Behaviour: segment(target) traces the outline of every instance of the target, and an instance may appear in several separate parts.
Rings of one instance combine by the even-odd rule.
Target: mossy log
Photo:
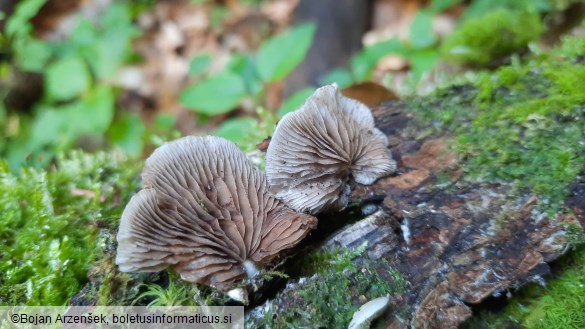
[[[376,213],[355,223],[342,228],[330,236],[321,248],[325,250],[340,248],[357,248],[367,243],[363,255],[355,260],[355,266],[372,261],[389,262],[408,282],[407,289],[391,296],[391,307],[382,320],[387,328],[455,328],[472,315],[471,305],[478,304],[491,296],[501,295],[534,281],[540,282],[550,270],[548,263],[558,258],[569,248],[572,228],[585,226],[585,195],[581,184],[575,183],[571,195],[564,205],[571,211],[552,219],[537,206],[538,196],[528,193],[511,193],[512,185],[508,183],[478,183],[465,178],[455,152],[450,149],[448,134],[429,133],[428,127],[415,120],[408,101],[394,101],[374,110],[378,128],[388,135],[394,158],[399,162],[399,173],[391,177],[381,179],[371,186],[359,186],[352,193],[352,203],[360,205],[361,209],[377,209]],[[300,291],[313,281],[326,280],[327,274],[320,274],[289,285],[270,302],[273,315],[295,313]],[[348,302],[359,301],[364,298],[352,290],[345,292]],[[376,270],[382,277],[388,266],[381,266]],[[456,87],[459,94],[469,92],[469,88]],[[304,305],[309,313],[315,305]],[[318,226],[328,226],[324,218]]]

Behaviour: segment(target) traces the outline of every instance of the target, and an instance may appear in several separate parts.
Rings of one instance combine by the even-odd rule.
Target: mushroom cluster
[[[224,291],[229,289],[246,277],[252,277],[258,273],[257,265],[265,265],[275,259],[282,250],[293,247],[316,226],[316,218],[309,215],[296,213],[270,194],[265,176],[247,160],[246,155],[232,143],[221,138],[209,137],[185,137],[159,147],[147,160],[142,174],[143,189],[133,197],[123,212],[117,238],[118,246],[116,262],[122,272],[151,272],[173,267],[184,280],[211,286]]]
[[[396,165],[387,146],[387,138],[382,132],[375,128],[374,119],[369,108],[361,103],[343,96],[337,86],[333,84],[318,89],[301,108],[284,116],[277,126],[267,151],[266,160],[266,173],[271,190],[276,196],[296,211],[312,214],[328,211],[340,210],[347,205],[353,182],[369,185],[381,177],[396,171]]]

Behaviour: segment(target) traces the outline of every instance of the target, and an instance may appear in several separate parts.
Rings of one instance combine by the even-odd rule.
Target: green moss
[[[136,166],[125,162],[121,158],[103,153],[89,155],[79,152],[73,152],[69,156],[58,158],[52,171],[44,171],[26,168],[16,174],[9,171],[6,162],[0,162],[0,237],[3,242],[0,246],[0,289],[0,305],[65,305],[87,280],[86,274],[92,260],[98,226],[109,225],[111,219],[118,218],[123,205],[121,200],[126,200],[136,187],[134,176],[138,171]]]
[[[585,52],[585,42],[583,38],[570,38],[550,53],[535,56],[522,63],[501,68],[494,73],[482,73],[473,86],[456,88],[438,93],[435,97],[417,102],[413,105],[423,122],[431,123],[440,131],[451,131],[455,138],[455,146],[463,161],[464,168],[470,177],[491,182],[501,180],[515,182],[522,193],[528,191],[541,196],[540,206],[554,214],[559,209],[567,193],[568,184],[584,169],[585,153],[583,138],[585,131],[585,90],[581,87],[585,77],[585,66],[577,63]]]
[[[543,31],[543,27],[540,17],[536,12],[531,10],[523,11],[518,11],[500,8],[489,12],[483,16],[465,21],[443,44],[442,51],[444,58],[460,63],[481,66],[508,55],[526,46],[529,42],[538,38]]]
[[[167,287],[165,288],[155,284],[145,284],[146,291],[142,293],[136,298],[135,303],[145,299],[149,300],[148,306],[191,306],[196,305],[194,297],[199,293],[195,285],[193,284],[185,284],[184,281],[176,280],[179,278],[170,278]]]
[[[151,273],[121,273],[115,263],[115,250],[108,250],[108,246],[112,247],[112,241],[105,243],[106,248],[97,248],[95,253],[97,261],[92,264],[88,274],[93,278],[92,282],[85,286],[82,294],[81,301],[90,304],[104,305],[169,306],[225,305],[229,299],[226,295],[214,289],[182,280],[178,274],[171,270]]]
[[[100,250],[95,252],[95,257],[97,261],[91,265],[88,275],[93,277],[94,281],[86,286],[82,299],[87,301],[91,304],[102,305],[130,305],[134,301],[141,292],[142,283],[145,281],[150,282],[154,279],[159,279],[158,274],[145,273],[141,273],[137,275],[132,275],[128,273],[120,272],[115,264],[115,259],[114,252],[104,253]]]
[[[585,52],[585,37],[568,37],[554,49],[546,53],[535,54],[513,64],[488,73],[481,73],[476,80],[467,85],[450,88],[439,92],[431,98],[413,102],[411,108],[415,110],[419,119],[441,133],[448,132],[452,134],[454,147],[458,152],[467,177],[490,183],[501,181],[514,182],[518,193],[534,193],[539,196],[540,207],[552,214],[563,211],[563,204],[570,185],[585,168],[585,90],[582,83],[585,78],[585,68],[582,63]],[[554,266],[555,270],[545,285],[534,283],[516,293],[502,312],[484,311],[467,323],[463,328],[504,328],[508,327],[535,328],[585,328],[585,250],[582,231],[575,225],[568,225],[570,243],[582,246]]]
[[[165,306],[195,306],[204,305],[208,306],[219,305],[225,305],[229,299],[225,294],[211,288],[195,284],[182,280],[178,274],[174,273],[170,273],[168,283],[164,287],[157,284],[142,284],[141,287],[146,289],[133,301],[132,305]]]
[[[316,271],[318,277],[308,278],[306,282],[298,285],[285,313],[276,313],[268,312],[263,319],[263,323],[255,325],[273,328],[342,328],[347,327],[355,311],[365,302],[372,299],[405,291],[407,283],[399,272],[392,267],[389,262],[383,259],[373,261],[359,256],[365,251],[363,247],[357,250],[341,250],[335,253],[321,252],[316,252],[308,256],[309,261],[307,265],[311,267],[310,272]],[[360,296],[353,301],[352,296]]]

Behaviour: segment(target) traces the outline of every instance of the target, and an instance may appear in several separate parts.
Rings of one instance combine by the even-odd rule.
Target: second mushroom
[[[266,160],[266,174],[273,193],[296,211],[312,214],[328,211],[340,210],[347,205],[353,181],[361,184],[370,185],[379,178],[395,171],[396,165],[387,146],[387,137],[374,126],[374,120],[370,110],[366,105],[341,95],[337,85],[333,84],[318,89],[301,108],[284,116],[277,126],[267,151]]]

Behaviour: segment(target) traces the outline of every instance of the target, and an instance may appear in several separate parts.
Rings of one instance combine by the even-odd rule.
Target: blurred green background
[[[62,2],[59,6],[45,0],[15,1],[0,18],[2,22],[0,41],[0,154],[14,171],[22,166],[45,167],[60,153],[77,148],[89,150],[117,149],[132,157],[141,156],[163,141],[181,134],[213,133],[235,141],[247,151],[269,134],[280,116],[300,106],[319,84],[307,84],[297,90],[282,94],[287,78],[304,59],[312,44],[328,41],[314,39],[322,25],[347,26],[351,21],[328,18],[294,25],[294,1],[275,18],[270,15],[271,1],[185,1],[181,2],[119,1],[94,6],[80,1]],[[402,96],[416,93],[423,78],[433,74],[422,90],[430,90],[454,69],[443,70],[437,63],[448,62],[462,64],[455,70],[479,70],[496,66],[498,61],[538,40],[546,28],[546,22],[562,18],[562,13],[573,5],[573,1],[486,1],[435,0],[431,1],[401,1],[410,5],[407,10],[397,5],[395,14],[412,18],[386,28],[406,30],[402,34],[370,32],[369,44],[350,54],[337,54],[350,58],[344,65],[332,68],[319,77],[320,84],[337,82],[343,88],[363,81],[375,81]],[[391,62],[392,56],[400,63],[397,69],[379,69],[380,61]],[[437,17],[447,22],[448,28],[440,28]],[[335,52],[322,60],[335,61]],[[186,12],[180,16],[171,10]],[[403,79],[395,83],[397,75]]]

